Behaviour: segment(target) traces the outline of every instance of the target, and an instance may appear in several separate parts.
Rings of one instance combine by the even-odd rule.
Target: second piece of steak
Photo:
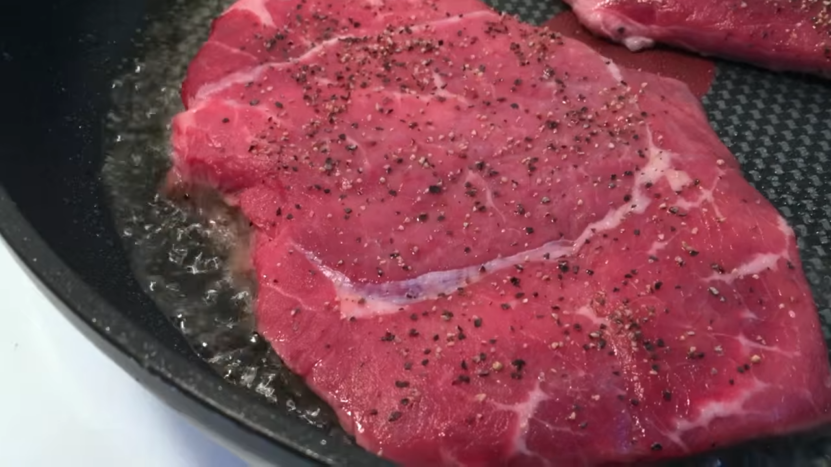
[[[696,98],[680,82],[621,68],[580,43],[484,10],[452,15],[431,0],[357,2],[333,19],[329,2],[246,1],[217,21],[212,38],[238,35],[248,55],[261,57],[277,49],[267,38],[305,37],[306,49],[233,67],[202,52],[193,64],[184,96],[189,109],[174,119],[174,175],[217,188],[249,218],[254,229],[253,258],[259,287],[256,308],[259,328],[285,362],[336,410],[344,427],[368,450],[408,465],[580,465],[680,456],[754,437],[808,428],[828,420],[831,395],[826,349],[791,231],[773,207],[743,179],[736,161],[712,131]],[[294,34],[300,27],[327,32],[326,39]],[[249,21],[222,26],[242,10]]]
[[[573,7],[575,13],[583,24],[597,34],[622,43],[634,51],[660,43],[676,46],[711,56],[718,56],[754,64],[777,71],[799,71],[831,78],[831,4],[818,0],[698,0],[694,1],[676,0],[564,0]]]

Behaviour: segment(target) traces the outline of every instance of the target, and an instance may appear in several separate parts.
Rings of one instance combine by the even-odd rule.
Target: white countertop
[[[245,465],[241,460],[206,437],[171,409],[159,401],[83,337],[60,313],[38,289],[25,272],[4,241],[0,238],[0,409],[0,466],[80,466],[238,467]]]

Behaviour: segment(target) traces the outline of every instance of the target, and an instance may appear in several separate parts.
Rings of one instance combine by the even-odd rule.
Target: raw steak
[[[174,119],[172,178],[216,187],[252,221],[253,261],[258,280],[257,323],[283,360],[336,410],[343,425],[364,448],[408,465],[586,465],[680,456],[758,436],[807,429],[829,419],[831,377],[816,311],[801,268],[793,233],[773,207],[742,178],[737,162],[711,130],[696,98],[680,82],[622,68],[580,43],[491,12],[474,3],[427,0],[354,2],[245,0],[216,21],[211,38],[192,66],[183,93],[188,109]]]
[[[584,25],[597,34],[622,43],[635,52],[658,42],[675,46],[712,56],[718,56],[751,63],[777,71],[791,70],[831,77],[831,3],[820,0],[563,0],[572,6],[576,15]]]

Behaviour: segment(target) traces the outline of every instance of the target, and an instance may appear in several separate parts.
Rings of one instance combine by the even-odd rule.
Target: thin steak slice
[[[791,70],[831,77],[831,3],[821,0],[564,0],[573,7],[575,13],[583,24],[597,34],[622,43],[634,52],[650,46],[657,42],[676,46],[704,54],[743,61],[777,71]]]
[[[199,53],[183,91],[188,110],[174,118],[172,177],[216,188],[252,221],[253,260],[259,287],[256,308],[259,328],[286,363],[335,409],[345,427],[364,448],[408,465],[584,465],[679,456],[754,437],[810,428],[829,420],[831,376],[815,307],[804,277],[793,234],[774,208],[743,179],[736,160],[711,131],[697,99],[680,82],[621,68],[580,43],[480,8],[464,14],[442,10],[446,3],[433,0],[344,2],[244,1],[216,22],[208,47],[235,53],[226,43],[245,44],[246,55],[262,57],[233,69],[210,53]]]

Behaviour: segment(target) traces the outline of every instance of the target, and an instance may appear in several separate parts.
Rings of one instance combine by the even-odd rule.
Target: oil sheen
[[[112,106],[106,123],[107,153],[103,174],[116,224],[127,249],[136,277],[158,307],[185,336],[193,349],[227,380],[256,392],[308,422],[343,436],[331,410],[286,368],[268,344],[256,331],[252,307],[256,290],[247,270],[247,222],[212,193],[177,190],[174,194],[161,190],[170,164],[170,123],[173,116],[184,109],[178,92],[189,62],[207,37],[212,19],[219,15],[231,2],[227,0],[178,0],[159,17],[153,18],[145,30],[138,32],[137,57],[111,85]]]

